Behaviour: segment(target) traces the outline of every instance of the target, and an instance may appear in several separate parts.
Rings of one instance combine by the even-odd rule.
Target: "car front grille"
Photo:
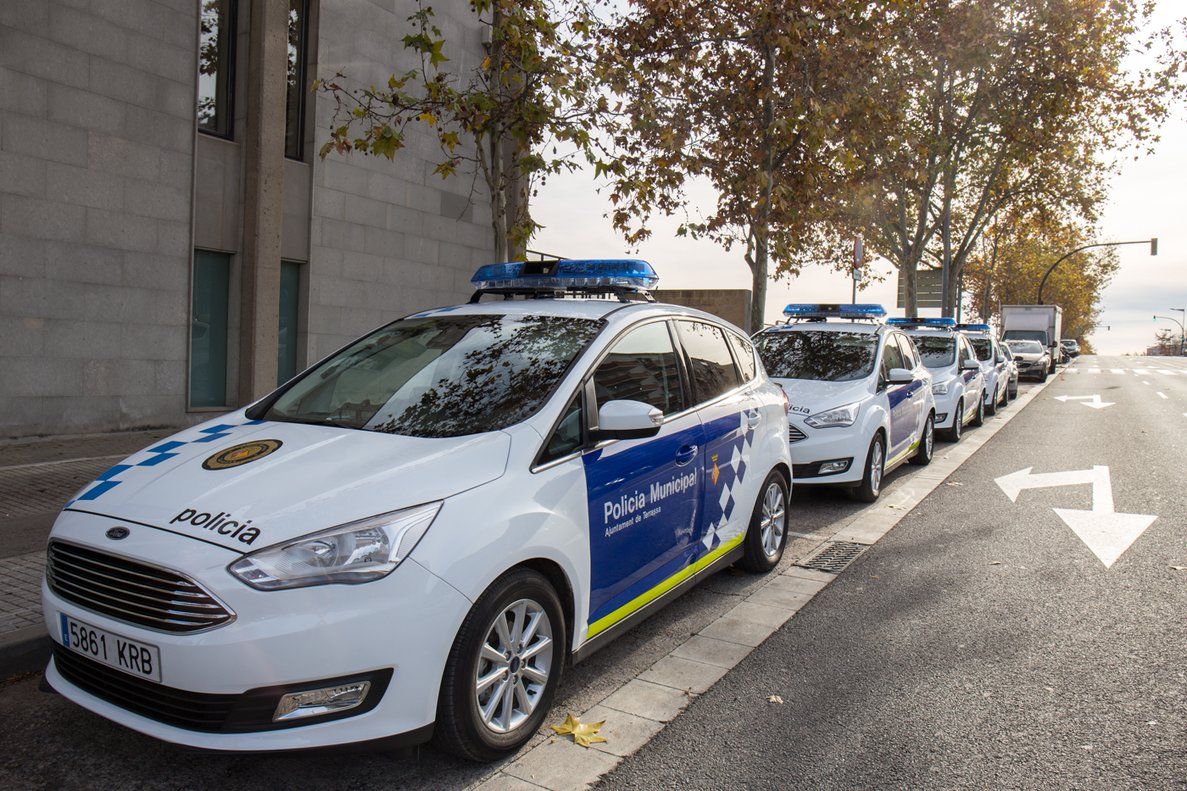
[[[800,429],[793,424],[789,426],[789,442],[794,443],[806,439],[807,435]]]
[[[175,572],[104,552],[54,540],[49,545],[46,568],[46,580],[51,590],[60,597],[87,609],[121,621],[156,630],[171,632],[194,632],[225,624],[234,618],[234,613],[191,580]]]

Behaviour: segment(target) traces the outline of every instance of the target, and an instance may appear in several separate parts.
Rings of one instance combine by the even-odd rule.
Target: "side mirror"
[[[888,382],[890,385],[911,384],[914,380],[914,376],[910,370],[903,368],[890,368],[888,375]]]
[[[599,441],[611,439],[634,439],[651,437],[658,433],[663,423],[663,413],[658,409],[642,402],[631,400],[613,400],[601,405],[598,414],[598,427],[594,435],[594,440]]]
[[[979,370],[981,365],[975,360],[966,359],[961,362],[960,369],[963,370]]]

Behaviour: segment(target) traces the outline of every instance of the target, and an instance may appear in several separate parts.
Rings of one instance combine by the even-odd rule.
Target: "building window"
[[[294,377],[298,371],[297,364],[297,338],[299,315],[301,264],[290,261],[281,261],[280,284],[278,344],[278,369],[277,384],[280,385]]]
[[[234,51],[236,4],[235,0],[202,0],[200,19],[200,39],[198,69],[198,91],[197,114],[198,127],[201,131],[228,138],[232,136],[234,76]]]
[[[231,267],[231,254],[197,250],[194,254],[191,313],[189,399],[191,408],[222,407],[227,403],[226,395],[229,287]]]
[[[308,5],[307,0],[289,0],[288,29],[288,47],[285,156],[292,159],[301,160],[303,156],[305,101],[307,91],[306,68]]]

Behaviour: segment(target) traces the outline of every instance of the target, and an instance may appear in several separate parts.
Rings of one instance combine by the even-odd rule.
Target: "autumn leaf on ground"
[[[1170,569],[1177,571],[1182,571],[1187,570],[1187,566],[1174,565],[1170,565]]]
[[[604,724],[604,721],[593,723],[583,723],[570,713],[562,724],[558,726],[550,726],[553,731],[560,735],[572,735],[574,743],[587,748],[592,744],[606,742],[605,738],[599,735],[598,732]]]
[[[767,698],[768,702],[779,704],[783,704],[784,702],[783,698],[778,695],[771,695]]]

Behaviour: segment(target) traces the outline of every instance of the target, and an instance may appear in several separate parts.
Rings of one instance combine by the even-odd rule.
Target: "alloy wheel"
[[[774,558],[779,554],[786,528],[786,508],[783,490],[777,483],[772,482],[768,487],[764,495],[760,522],[763,553],[769,558]]]
[[[883,474],[883,449],[881,441],[875,441],[870,454],[870,464],[869,475],[871,491],[876,495],[880,490],[880,484]]]
[[[552,624],[546,611],[537,601],[525,598],[511,603],[492,621],[480,648],[474,682],[475,699],[483,726],[497,733],[508,733],[523,724],[537,707],[548,683],[553,657]]]

